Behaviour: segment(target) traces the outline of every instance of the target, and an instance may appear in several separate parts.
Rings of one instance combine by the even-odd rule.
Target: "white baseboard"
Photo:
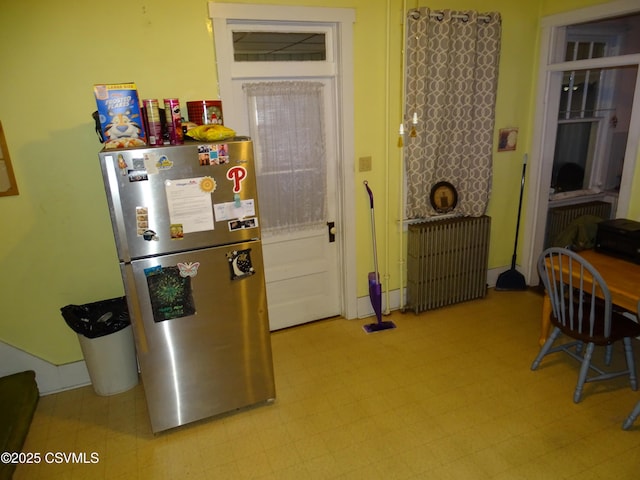
[[[375,315],[369,296],[365,297],[359,297],[357,303],[357,308],[358,318],[366,318]],[[389,291],[388,295],[389,301],[389,311],[394,310],[398,310],[400,307],[400,293],[399,288],[395,290]],[[386,292],[382,291],[382,311],[384,316],[386,311],[387,297]]]
[[[91,381],[84,360],[62,365],[55,365],[5,343],[0,342],[0,377],[32,369],[36,374],[36,380],[40,394],[45,395],[89,385]]]

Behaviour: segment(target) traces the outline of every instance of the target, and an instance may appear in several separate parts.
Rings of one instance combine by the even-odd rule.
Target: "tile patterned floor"
[[[542,296],[532,292],[489,292],[487,298],[423,313],[392,313],[397,329],[366,335],[360,327],[369,320],[332,319],[272,333],[278,399],[273,403],[203,421],[154,436],[150,430],[142,385],[120,395],[99,398],[90,387],[42,397],[23,451],[28,452],[55,452],[97,454],[97,464],[44,463],[18,466],[14,480],[57,479],[204,479],[490,479],[501,480],[526,479],[637,479],[640,474],[640,424],[626,432],[621,430],[622,422],[640,396],[628,387],[625,378],[586,386],[583,401],[577,405],[571,401],[578,370],[577,364],[565,355],[548,356],[539,370],[531,373],[529,366],[537,352]]]

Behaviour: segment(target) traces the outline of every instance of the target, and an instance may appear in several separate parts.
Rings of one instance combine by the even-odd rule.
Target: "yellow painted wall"
[[[218,97],[213,39],[206,0],[153,0],[128,2],[122,12],[103,2],[70,2],[63,0],[27,0],[0,3],[0,113],[21,195],[0,198],[0,223],[4,230],[0,246],[0,340],[59,365],[82,358],[76,337],[60,317],[59,308],[70,303],[86,303],[123,294],[97,155],[100,146],[93,130],[91,114],[96,108],[92,92],[94,83],[135,81],[143,98],[179,97],[182,101]],[[354,26],[355,122],[355,158],[373,156],[373,171],[356,174],[353,199],[357,208],[358,294],[366,297],[366,273],[371,270],[369,208],[361,181],[368,179],[375,191],[379,249],[383,279],[392,288],[398,288],[401,237],[396,224],[398,217],[399,151],[396,145],[401,106],[401,42],[403,2],[380,0],[277,0],[281,4],[355,8],[357,21]],[[547,0],[519,2],[510,0],[423,0],[419,3],[434,8],[469,9],[501,12],[504,23],[496,127],[519,126],[520,136],[517,152],[496,154],[492,195],[488,213],[493,219],[490,267],[508,266],[511,257],[522,157],[530,140],[538,22],[541,15],[602,2],[594,0]],[[390,56],[385,57],[388,19]],[[418,6],[418,2],[406,1],[407,8]],[[268,0],[241,2],[267,4]],[[385,115],[387,92],[390,110]]]

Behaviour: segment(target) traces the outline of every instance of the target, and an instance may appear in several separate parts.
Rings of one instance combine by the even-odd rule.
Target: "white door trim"
[[[209,15],[212,19],[214,39],[219,46],[229,41],[227,30],[227,23],[235,21],[262,21],[307,23],[311,22],[326,23],[334,26],[337,36],[337,58],[333,58],[338,73],[336,77],[338,101],[338,113],[341,117],[342,128],[338,133],[338,144],[339,158],[338,175],[340,183],[338,187],[339,196],[338,221],[341,250],[339,254],[342,267],[342,298],[341,315],[349,319],[357,317],[357,281],[354,182],[355,184],[354,145],[354,131],[353,36],[353,24],[355,20],[355,10],[347,8],[333,8],[216,3],[209,2]],[[217,59],[218,71],[219,93],[221,98],[232,98],[233,92],[230,76],[219,76],[221,65],[230,68],[234,64],[232,48],[220,48],[220,55]],[[225,109],[225,119],[229,116]]]
[[[637,0],[619,0],[603,4],[545,17],[541,21],[541,39],[536,98],[536,110],[531,148],[526,215],[524,232],[522,269],[528,284],[537,284],[536,261],[543,248],[552,163],[543,161],[546,157],[553,159],[556,133],[556,123],[548,120],[551,114],[550,110],[558,105],[563,70],[567,70],[568,63],[557,64],[554,57],[556,47],[561,40],[559,27],[639,12],[640,10]],[[635,169],[640,137],[640,75],[638,75],[624,163],[623,181],[618,199],[616,216],[626,216],[629,206],[633,173]],[[612,64],[610,66],[633,64],[639,61],[640,56],[636,54],[623,57],[613,57],[599,60]],[[575,62],[577,67],[586,68],[586,61]]]

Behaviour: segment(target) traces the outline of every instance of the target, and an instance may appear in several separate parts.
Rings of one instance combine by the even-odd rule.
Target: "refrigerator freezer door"
[[[259,240],[230,246],[218,247],[134,261],[122,266],[144,387],[153,431],[158,432],[214,415],[275,398],[275,390],[261,247]]]
[[[180,146],[109,151],[99,153],[119,258],[124,262],[139,258],[238,242],[260,238],[252,141],[244,140],[202,144],[196,143]]]

